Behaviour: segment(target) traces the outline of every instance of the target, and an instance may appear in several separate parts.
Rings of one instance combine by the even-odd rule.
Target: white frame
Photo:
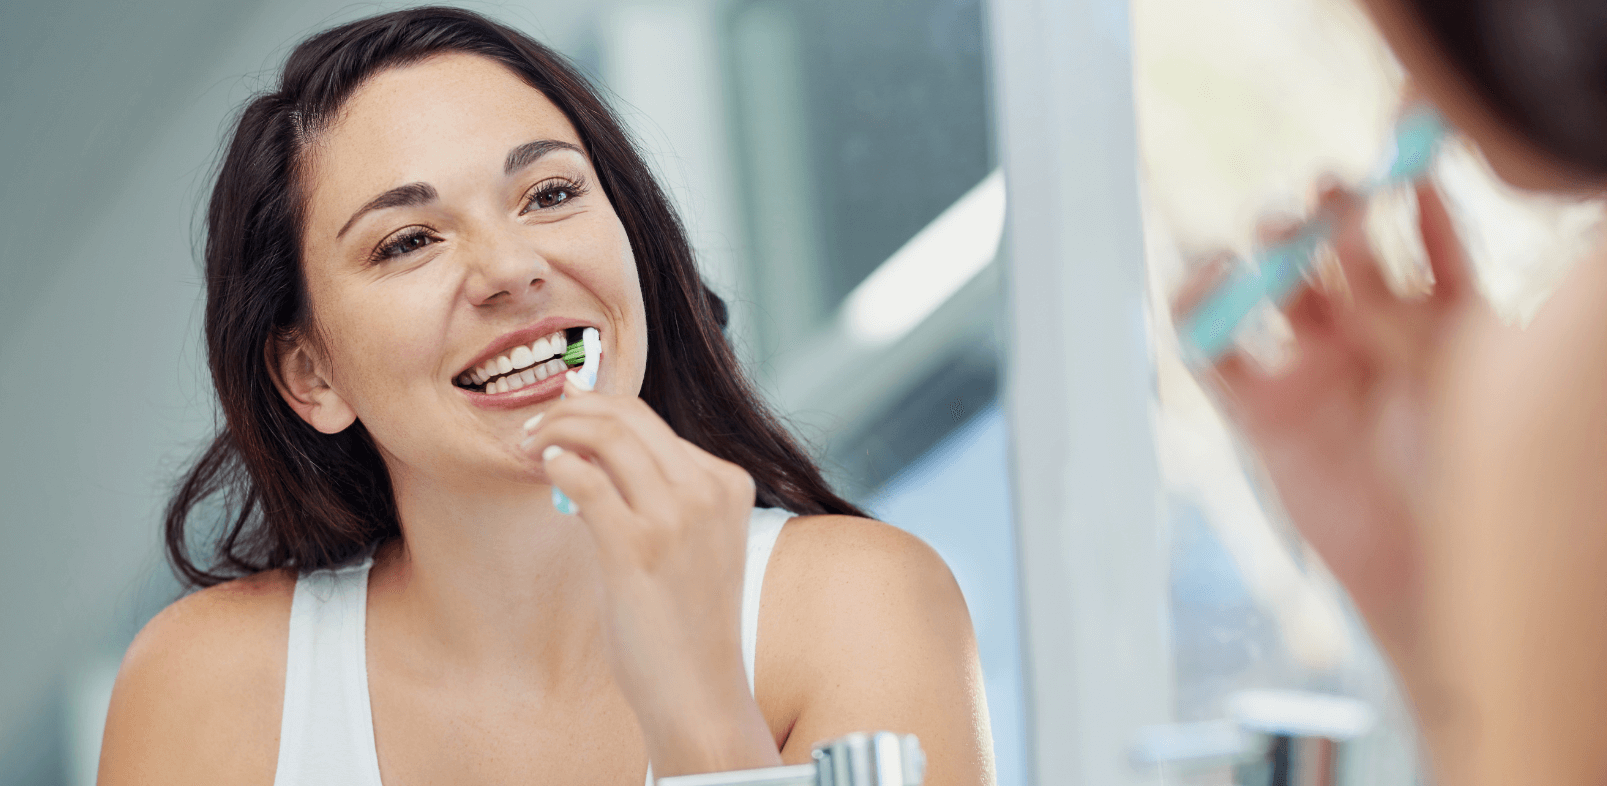
[[[1029,767],[1032,783],[1081,786],[1157,783],[1158,774],[1132,765],[1129,754],[1140,728],[1173,718],[1173,672],[1167,634],[1167,568],[1162,499],[1152,427],[1153,369],[1145,315],[1146,286],[1131,64],[1129,10],[1125,0],[989,0],[996,120],[1008,186],[1005,283],[1011,334],[1005,396],[1011,417],[1028,714]]]

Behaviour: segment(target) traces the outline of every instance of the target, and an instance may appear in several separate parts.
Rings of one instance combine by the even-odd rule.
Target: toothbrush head
[[[1449,128],[1438,112],[1428,106],[1420,106],[1410,111],[1398,120],[1394,132],[1392,157],[1378,185],[1387,185],[1412,182],[1426,175],[1433,163],[1441,143],[1449,134]]]
[[[581,382],[589,389],[595,387],[601,353],[600,333],[596,328],[588,327],[582,331],[582,344],[584,355],[583,362],[578,372]]]

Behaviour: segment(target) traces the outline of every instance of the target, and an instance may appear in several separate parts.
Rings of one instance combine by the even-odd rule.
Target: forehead
[[[309,152],[309,194],[314,222],[333,219],[320,213],[356,207],[378,193],[401,184],[421,181],[450,190],[453,178],[501,176],[504,158],[511,148],[542,137],[582,144],[568,119],[552,102],[505,67],[481,56],[453,52],[377,73],[353,94]]]

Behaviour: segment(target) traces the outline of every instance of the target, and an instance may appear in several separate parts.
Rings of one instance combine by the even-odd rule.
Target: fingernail
[[[566,373],[566,379],[580,390],[591,392],[592,388],[576,370],[572,370]]]
[[[528,451],[529,449],[536,441],[534,437],[527,437],[521,441],[520,446],[521,450]]]
[[[539,413],[526,420],[523,425],[523,430],[527,433],[534,430],[542,419],[545,413]]]
[[[551,445],[543,450],[542,457],[544,461],[549,461],[560,455],[564,452],[563,448],[557,445]]]

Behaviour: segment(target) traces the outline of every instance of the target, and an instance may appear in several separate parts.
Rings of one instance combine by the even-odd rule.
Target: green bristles
[[[576,342],[569,344],[562,357],[565,364],[572,367],[583,364],[585,357],[584,344],[577,340]]]

